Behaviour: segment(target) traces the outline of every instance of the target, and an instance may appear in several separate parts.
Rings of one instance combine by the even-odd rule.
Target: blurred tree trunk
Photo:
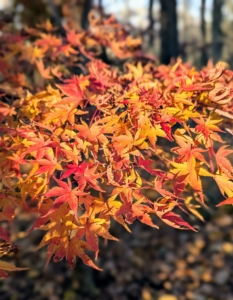
[[[85,29],[87,29],[89,24],[88,17],[88,15],[90,11],[92,8],[92,0],[84,0],[83,9],[81,24],[81,27]]]
[[[161,37],[161,56],[160,54],[161,63],[167,64],[170,63],[171,58],[175,58],[178,56],[179,52],[178,34],[177,27],[177,21],[176,4],[176,0],[160,0],[160,9],[161,29],[160,33]]]
[[[51,15],[53,18],[57,26],[60,26],[58,27],[62,28],[62,22],[61,17],[58,12],[57,6],[55,5],[53,0],[48,0],[44,3],[48,3],[47,4],[50,10]]]
[[[201,61],[201,65],[203,66],[207,64],[208,58],[206,44],[206,23],[205,18],[206,4],[206,0],[202,0],[201,3],[201,25],[202,43]]]
[[[154,43],[154,26],[153,9],[153,4],[154,0],[149,0],[149,9],[148,13],[149,21],[149,46],[152,47],[153,47]]]
[[[223,33],[221,28],[222,18],[222,7],[224,3],[224,0],[213,0],[213,5],[212,24],[212,43],[213,45],[212,50],[212,54],[214,62],[215,63],[220,60],[221,60],[223,44]]]

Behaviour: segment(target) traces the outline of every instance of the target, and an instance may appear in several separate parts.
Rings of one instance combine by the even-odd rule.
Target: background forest
[[[112,234],[120,237],[120,242],[111,241],[107,244],[101,239],[100,244],[100,254],[97,262],[104,269],[102,273],[86,266],[79,260],[75,269],[71,271],[66,262],[62,261],[57,264],[51,262],[45,271],[44,267],[46,258],[46,249],[35,250],[41,238],[41,232],[33,232],[25,239],[25,231],[32,219],[25,214],[20,215],[15,224],[12,238],[16,240],[20,251],[8,259],[19,266],[34,266],[26,271],[12,273],[8,279],[0,282],[0,299],[22,300],[26,299],[45,300],[87,300],[91,299],[112,300],[190,300],[233,300],[233,223],[231,206],[216,208],[220,193],[216,186],[206,185],[205,189],[209,198],[208,209],[201,212],[206,222],[190,218],[198,229],[198,233],[176,230],[158,221],[159,231],[139,223],[133,224],[131,233],[113,223]],[[179,57],[198,68],[205,66],[211,58],[214,64],[220,60],[228,63],[230,69],[233,69],[233,2],[221,0],[139,0],[84,0],[0,0],[0,31],[1,21],[6,22],[8,17],[13,19],[15,29],[22,30],[25,24],[32,26],[41,21],[48,19],[56,26],[60,27],[71,20],[73,28],[88,28],[88,14],[94,8],[97,16],[114,14],[120,23],[126,24],[133,36],[142,38],[145,52],[156,56],[159,62],[166,64]],[[111,51],[106,54],[111,58]],[[228,144],[233,144],[229,138]]]
[[[214,62],[221,60],[227,61],[232,68],[233,64],[232,30],[233,26],[233,5],[232,1],[217,0],[200,0],[196,1],[186,0],[140,0],[135,6],[135,1],[131,0],[45,0],[39,1],[21,0],[0,0],[0,9],[14,13],[14,22],[17,29],[22,28],[24,22],[32,25],[35,20],[48,18],[52,18],[57,25],[65,24],[66,20],[66,13],[71,12],[76,25],[87,29],[88,23],[88,13],[92,8],[96,8],[99,13],[114,14],[121,23],[128,24],[133,35],[142,36],[143,40],[144,49],[155,55],[159,58],[161,62],[166,64],[170,62],[171,57],[181,57],[184,61],[188,61],[198,67],[200,67],[207,64],[208,58],[213,58]]]

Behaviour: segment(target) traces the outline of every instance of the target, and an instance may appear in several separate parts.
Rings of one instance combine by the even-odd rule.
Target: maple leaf
[[[80,163],[82,164],[77,164],[75,163],[71,164],[67,164],[64,169],[68,169],[65,171],[64,171],[60,179],[62,180],[63,179],[68,177],[76,172],[78,172],[78,174],[83,173],[86,168],[88,167],[88,163],[84,162]]]
[[[86,213],[88,216],[92,214],[95,215],[101,212],[104,206],[104,201],[99,199],[99,198],[94,197],[89,194],[88,195],[82,196],[79,197],[79,205],[81,206],[83,204],[85,208],[86,212]]]
[[[152,160],[146,160],[142,158],[139,155],[137,162],[136,162],[138,165],[139,166],[146,170],[146,171],[152,175],[159,176],[163,177],[164,176],[164,172],[158,169],[153,169],[149,166],[155,162]]]
[[[80,42],[81,38],[83,35],[83,33],[76,33],[75,30],[71,30],[67,32],[66,35],[67,39],[69,42],[71,44],[75,46],[79,46],[81,44]]]
[[[217,67],[212,69],[207,71],[208,72],[201,72],[201,76],[202,75],[205,82],[208,82],[213,81],[219,78],[222,74],[224,70],[225,69],[221,66],[219,66]]]
[[[59,144],[58,141],[53,141],[49,140],[45,141],[44,138],[44,136],[39,133],[38,134],[39,138],[31,138],[30,141],[34,143],[34,144],[29,147],[24,153],[24,155],[31,153],[35,151],[37,152],[36,157],[37,159],[41,159],[42,157],[50,152],[51,154],[51,148],[59,148]]]
[[[163,129],[167,136],[167,138],[169,141],[173,141],[172,132],[171,126],[167,123],[163,122],[161,122],[161,125],[160,123],[162,129]]]
[[[76,256],[80,257],[85,264],[100,271],[103,269],[101,269],[95,265],[88,255],[84,252],[84,249],[90,250],[90,248],[87,242],[80,240],[79,240],[75,237],[74,237],[69,240],[67,240],[67,242],[65,246],[66,248],[66,258],[68,262],[71,267],[74,267],[75,263],[75,256]]]
[[[166,213],[158,214],[157,212],[157,214],[161,219],[164,222],[172,227],[179,229],[190,229],[196,232],[198,231],[190,225],[185,221],[178,215],[173,212],[164,212]]]
[[[97,81],[100,86],[101,89],[104,89],[104,87],[110,87],[114,85],[114,82],[111,82],[111,78],[108,73],[107,71],[108,71],[109,66],[99,60],[92,60],[89,64],[89,71],[90,73],[92,78],[96,81]]]
[[[41,38],[35,41],[34,44],[36,46],[38,46],[42,48],[44,52],[46,52],[50,49],[52,48],[56,49],[62,45],[62,42],[60,38],[55,36],[56,35],[50,34],[40,33]]]
[[[231,177],[233,173],[233,169],[232,165],[228,159],[226,159],[226,155],[227,156],[232,153],[233,153],[233,150],[225,149],[229,146],[223,146],[221,147],[220,147],[215,155],[215,157],[218,167],[229,177]]]
[[[71,45],[76,47],[78,46],[79,51],[85,56],[91,60],[93,59],[96,53],[92,52],[87,50],[85,46],[82,42],[84,39],[86,35],[85,32],[78,32],[77,34],[75,30],[70,30],[68,29],[66,34],[67,40]],[[95,44],[97,44],[99,43],[94,40],[89,38],[88,41],[89,42],[91,42]]]
[[[81,88],[80,87],[79,83],[76,76],[73,76],[73,81],[69,83],[61,85],[56,85],[66,96],[70,97],[70,98],[75,100],[75,106],[77,106],[82,99],[84,94]]]
[[[19,193],[12,191],[1,189],[0,190],[0,210],[1,208],[0,217],[0,221],[2,221],[6,220],[11,222],[13,218],[15,215],[15,211],[16,207],[21,207],[21,200],[19,194]]]
[[[82,196],[87,194],[85,193],[77,187],[73,189],[69,177],[68,179],[68,183],[65,182],[61,180],[59,180],[54,177],[55,182],[56,181],[59,186],[55,187],[54,187],[47,192],[44,196],[47,197],[56,197],[56,199],[53,203],[53,206],[44,217],[52,213],[65,203],[68,203],[76,218],[77,220],[78,218],[77,214],[78,210],[78,196]]]
[[[122,156],[124,154],[128,152],[132,149],[133,145],[133,137],[130,131],[126,130],[126,135],[121,135],[112,138],[113,145],[116,150],[118,154]]]
[[[2,102],[0,102],[0,123],[8,116],[12,117],[12,116],[16,114],[15,107],[11,107],[7,104]]]
[[[24,154],[14,153],[12,153],[12,156],[7,156],[8,159],[12,161],[11,168],[15,170],[16,174],[16,176],[20,177],[20,165],[27,164],[27,161],[23,158],[24,156]]]
[[[157,192],[164,197],[168,196],[172,198],[174,197],[174,194],[168,191],[163,188],[163,179],[161,178],[162,179],[155,178],[154,183],[154,188],[150,188],[153,189]],[[177,198],[180,198],[178,197],[180,196],[176,195]]]
[[[227,195],[229,198],[233,197],[233,182],[229,180],[229,178],[224,174],[220,175],[214,175],[213,177],[217,184],[220,190],[223,195]]]
[[[201,181],[196,169],[196,161],[194,157],[191,157],[189,161],[181,163],[178,163],[170,161],[170,164],[175,168],[170,171],[174,175],[173,179],[175,180],[174,190],[177,195],[179,195],[184,189],[188,182],[191,185],[194,190],[198,193],[200,197],[202,202],[204,202],[202,187]]]
[[[60,239],[67,236],[67,235],[70,236],[70,231],[75,230],[77,230],[78,226],[75,222],[74,217],[75,216],[69,213],[70,208],[68,203],[64,203],[66,204],[62,205],[49,215],[48,214],[50,222],[46,224],[42,222],[39,223],[43,224],[38,228],[41,230],[47,230],[47,232],[44,236],[37,248],[38,249],[48,244],[55,239]],[[41,218],[40,220],[42,221],[42,218],[45,218],[48,222],[48,219],[45,213]],[[47,207],[50,209],[51,205],[50,207]]]
[[[79,137],[84,139],[90,142],[91,143],[97,143],[98,141],[103,144],[107,144],[108,143],[108,139],[105,137],[104,132],[105,134],[105,129],[103,126],[99,126],[98,123],[93,123],[89,128],[88,124],[81,120],[81,124],[79,125],[74,125],[74,129],[78,130],[79,131],[78,136]],[[97,148],[96,151],[98,150]]]
[[[29,54],[26,54],[30,56],[30,61],[33,65],[33,63],[37,63],[38,61],[42,60],[45,54],[43,49],[42,49],[38,47],[29,47]],[[40,70],[41,66],[40,67],[40,69],[38,66],[39,71]]]
[[[171,150],[179,155],[176,159],[177,162],[184,162],[188,161],[193,157],[203,162],[207,165],[208,165],[204,157],[201,153],[205,152],[208,150],[197,148],[197,147],[194,143],[193,145],[192,139],[189,139],[185,136],[180,134],[183,134],[177,130],[174,136],[176,141],[179,146],[179,147],[172,148]]]
[[[228,198],[216,205],[218,207],[224,205],[233,205],[233,197],[229,197],[231,198]]]
[[[125,221],[130,224],[131,224],[137,219],[141,222],[155,228],[159,227],[153,223],[149,215],[149,213],[153,213],[153,211],[150,206],[153,204],[145,198],[147,197],[143,196],[138,190],[133,191],[129,188],[118,188],[112,193],[116,195],[118,189],[118,194],[120,191],[120,196],[123,203],[124,204],[121,204],[119,208],[115,210],[115,217],[120,217],[121,215],[125,215]],[[132,199],[134,198],[138,200],[134,203],[132,203]],[[147,204],[149,202],[150,207],[144,203],[145,199]]]
[[[45,69],[43,62],[40,58],[39,60],[36,60],[36,64],[40,74],[43,77],[41,78],[48,79],[52,79],[52,76],[50,74],[50,67],[48,67]]]
[[[109,233],[109,229],[110,225],[109,221],[105,219],[92,217],[88,218],[85,214],[79,220],[83,226],[80,227],[76,235],[76,237],[81,238],[84,234],[88,245],[91,250],[95,251],[95,256],[97,259],[99,249],[98,246],[98,236],[100,236],[106,239],[118,241],[118,239],[113,236]]]
[[[84,189],[87,183],[93,188],[98,191],[102,192],[106,192],[99,187],[96,179],[101,178],[103,175],[103,173],[95,173],[97,169],[98,165],[92,167],[88,165],[84,170],[84,172],[75,172],[75,174],[74,178],[78,183],[80,187],[80,189]]]
[[[132,205],[131,201],[127,201],[129,202],[126,202],[122,204],[121,205],[117,210],[115,213],[115,216],[118,217],[122,215],[123,215],[127,214],[131,212],[132,214]]]
[[[72,174],[74,174],[74,179],[78,182],[80,190],[84,190],[87,184],[88,184],[93,188],[98,191],[104,192],[104,190],[103,190],[99,187],[96,179],[100,178],[102,177],[104,173],[99,173],[95,174],[96,171],[98,167],[98,165],[94,165],[83,162],[79,165],[75,164],[69,164],[65,167],[69,169],[68,170],[64,172],[61,178],[62,179],[66,178]]]
[[[50,215],[51,223],[41,226],[40,229],[45,230],[49,230],[45,235],[37,248],[38,249],[48,244],[48,258],[46,264],[46,266],[53,255],[54,255],[54,262],[58,261],[66,257],[66,258],[71,268],[75,266],[76,256],[80,257],[83,261],[87,265],[100,270],[92,261],[84,251],[85,249],[90,250],[90,248],[87,242],[80,240],[75,236],[71,237],[71,233],[77,231],[79,227],[74,221],[74,216],[69,213],[68,212],[66,203]]]
[[[114,220],[120,224],[129,232],[131,232],[124,219],[120,212],[118,216],[117,212],[122,205],[122,202],[115,200],[115,199],[117,195],[113,195],[112,197],[108,198],[108,199],[105,203],[104,208],[102,208],[102,214],[106,216],[111,216]]]
[[[174,228],[181,229],[190,229],[194,231],[196,231],[196,229],[195,229],[185,221],[178,215],[171,211],[177,204],[176,202],[170,202],[166,203],[167,201],[167,199],[163,199],[166,201],[160,201],[160,203],[155,203],[154,206],[154,210],[157,216],[164,222],[168,225]]]
[[[133,216],[133,218],[137,218],[140,222],[150,226],[158,229],[159,227],[153,223],[149,214],[150,213],[151,213],[154,211],[147,205],[141,203],[144,201],[144,198],[141,194],[140,197],[141,199],[135,202],[132,206],[132,212],[130,213],[130,217],[127,213],[126,215],[126,219],[127,223]],[[135,192],[134,195],[135,197]]]
[[[217,87],[215,88],[209,92],[209,99],[214,102],[218,104],[222,105],[226,104],[232,100],[232,95],[230,95],[231,89],[228,87]]]
[[[34,229],[38,229],[42,227],[42,226],[48,222],[51,216],[52,215],[47,215],[47,217],[43,217],[51,208],[53,204],[53,202],[51,198],[46,198],[48,199],[44,199],[43,204],[42,202],[40,206],[38,206],[38,211],[40,214],[42,216],[35,220],[35,221],[33,225],[29,231],[27,232],[29,233],[33,231]]]
[[[51,68],[51,72],[53,75],[54,76],[60,79],[62,77],[62,73],[61,69],[62,71],[62,66],[56,66],[53,68]]]
[[[59,53],[63,54],[67,57],[68,57],[72,54],[77,55],[78,53],[78,51],[77,51],[73,48],[72,47],[70,44],[65,44],[67,45],[63,45],[57,49],[57,53]]]
[[[113,146],[117,152],[121,157],[127,156],[128,154],[129,153],[133,155],[139,156],[140,154],[139,150],[137,150],[137,148],[142,149],[147,149],[149,144],[145,142],[146,137],[140,129],[136,132],[135,136],[134,137],[130,131],[126,129],[125,132],[127,134],[123,135],[115,136],[112,138]]]
[[[198,218],[203,222],[204,222],[204,218],[203,217],[197,209],[201,207],[200,205],[193,204],[192,205],[191,200],[194,198],[190,196],[191,197],[187,197],[184,202],[184,203],[187,208],[192,214]]]
[[[17,267],[14,265],[8,262],[2,261],[0,261],[0,278],[7,278],[8,276],[7,272],[4,271],[21,271],[29,269],[27,268],[21,268]]]
[[[190,106],[184,109],[180,109],[177,105],[177,107],[170,106],[172,107],[167,107],[162,110],[161,113],[164,119],[165,118],[170,118],[170,123],[171,121],[175,123],[179,121],[183,121],[187,122],[190,118],[199,118],[200,116],[200,114],[196,111],[194,111],[194,106]]]
[[[36,174],[40,174],[47,173],[48,178],[49,178],[54,174],[55,170],[63,170],[62,166],[60,164],[55,157],[48,156],[46,160],[45,158],[39,159],[33,161],[41,166],[39,168],[36,172]]]
[[[44,23],[38,24],[36,24],[36,27],[42,29],[44,29],[49,32],[55,31],[59,28],[53,26],[50,20],[48,18]]]
[[[131,211],[132,207],[133,198],[132,193],[133,191],[131,187],[125,186],[127,187],[120,187],[122,186],[114,188],[112,192],[112,196],[117,197],[115,196],[119,195],[121,200],[123,204],[123,205],[120,206],[115,213],[116,218],[117,217],[121,215]]]
[[[42,226],[40,229],[49,230],[45,235],[37,248],[40,248],[47,244],[48,246],[48,258],[46,264],[46,266],[53,255],[54,255],[54,261],[56,262],[62,260],[65,256],[71,268],[75,267],[76,256],[80,257],[83,261],[87,265],[100,270],[84,252],[84,249],[91,250],[87,242],[80,240],[74,235],[71,237],[71,232],[78,232],[82,229],[77,225],[75,224],[73,216],[69,213],[65,215],[64,213],[67,213],[67,206],[63,205],[55,212],[51,214],[51,223]]]
[[[200,138],[201,137],[204,137],[206,141],[209,141],[210,139],[223,143],[223,141],[219,135],[215,132],[225,132],[215,125],[221,121],[222,120],[211,120],[210,117],[205,121],[203,118],[197,119],[198,118],[193,118],[194,121],[198,124],[195,128],[195,130],[196,132],[201,134]]]
[[[130,71],[133,75],[134,79],[136,79],[142,77],[142,76],[144,72],[141,62],[138,62],[137,66],[132,65],[134,64],[127,63],[126,66]]]
[[[82,161],[81,154],[81,152],[74,143],[72,146],[72,147],[66,144],[68,143],[61,143],[61,152],[66,158],[67,162],[71,161],[77,164],[81,161]]]
[[[21,197],[24,202],[25,205],[26,203],[27,197],[30,196],[30,201],[37,200],[38,206],[39,208],[44,199],[43,193],[47,190],[48,184],[48,179],[46,174],[45,173],[43,177],[39,175],[28,176],[25,180],[20,179],[20,180],[18,184],[18,188],[20,188],[20,191]],[[38,165],[34,165],[36,168],[34,174],[38,168]]]
[[[146,128],[145,129],[145,133],[147,136],[150,142],[152,147],[155,149],[155,144],[157,140],[157,137],[168,137],[166,132],[165,132],[164,128],[160,127],[162,126],[157,124],[154,126],[149,126]]]

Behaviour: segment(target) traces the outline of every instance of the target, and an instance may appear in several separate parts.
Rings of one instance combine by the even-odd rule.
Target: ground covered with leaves
[[[38,241],[41,237],[39,232],[33,232],[29,238],[20,239],[17,243],[20,248],[18,253],[5,259],[18,265],[29,266],[29,271],[15,272],[7,279],[0,282],[0,299],[5,300],[12,299],[19,300],[24,299],[47,300],[111,299],[118,300],[136,299],[149,300],[182,300],[186,299],[195,300],[222,300],[233,300],[233,245],[232,241],[233,235],[231,212],[227,213],[218,209],[218,214],[206,216],[207,220],[204,224],[195,220],[194,224],[198,225],[198,233],[187,231],[179,231],[160,223],[160,231],[136,222],[132,227],[132,235],[118,225],[114,224],[112,231],[114,235],[121,238],[120,242],[110,241],[107,246],[101,239],[98,263],[103,269],[102,273],[86,266],[79,259],[74,270],[69,269],[66,262],[62,261],[58,264],[51,262],[45,271],[44,266],[47,256],[45,249],[35,252],[34,248],[38,245]],[[15,234],[20,236],[20,232],[28,222],[23,215],[15,228]]]

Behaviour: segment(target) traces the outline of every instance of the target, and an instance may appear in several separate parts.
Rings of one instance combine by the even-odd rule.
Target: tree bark
[[[160,0],[160,9],[161,29],[160,33],[161,39],[161,56],[160,54],[161,63],[168,64],[170,63],[171,59],[172,58],[176,58],[179,54],[179,48],[178,37],[177,24],[176,1],[177,0]]]
[[[222,16],[222,7],[224,3],[224,0],[213,0],[212,22],[212,45],[213,43],[212,51],[212,55],[214,63],[219,62],[217,61],[221,60],[222,55],[223,41],[223,36],[224,36],[221,28]]]

